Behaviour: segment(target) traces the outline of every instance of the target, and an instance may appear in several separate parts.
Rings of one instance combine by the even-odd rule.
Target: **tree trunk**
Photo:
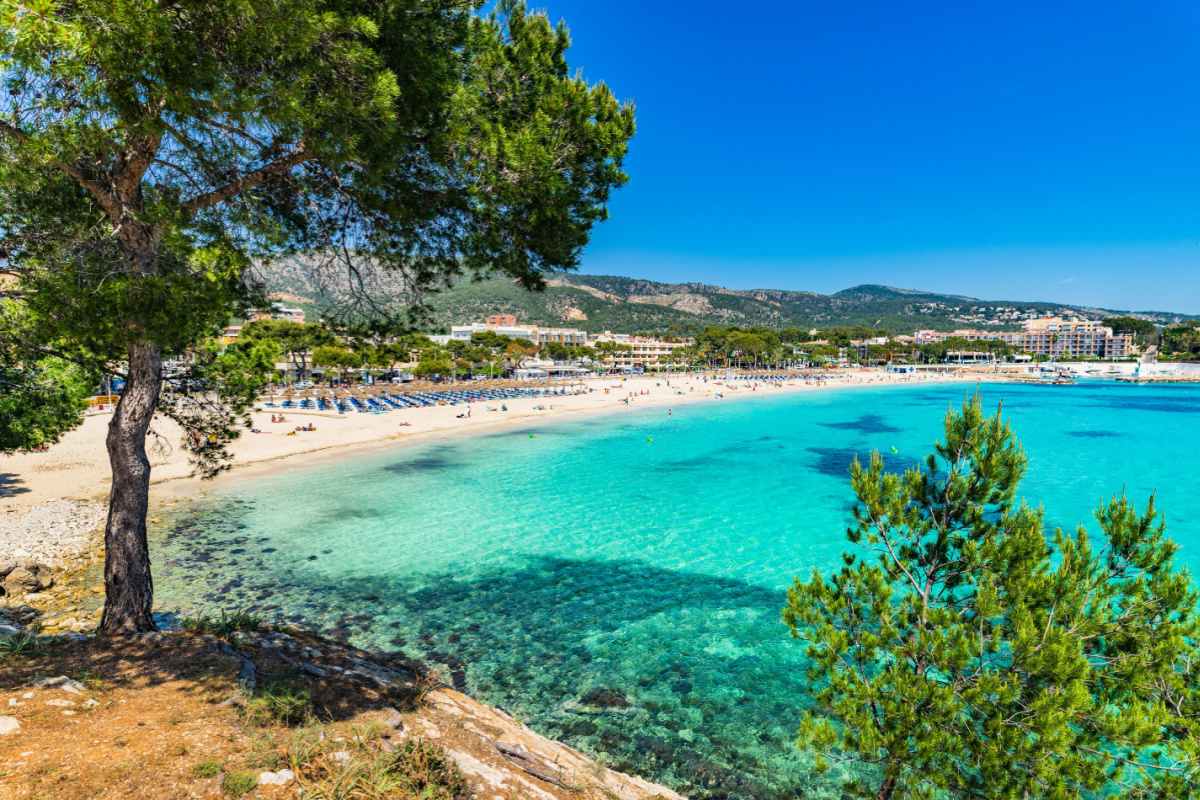
[[[162,352],[160,345],[140,342],[129,348],[129,366],[124,390],[109,426],[106,443],[112,471],[112,483],[105,537],[106,553],[105,574],[106,602],[98,631],[105,635],[157,630],[152,617],[153,589],[146,525],[150,479],[150,466],[145,444],[148,429],[161,392]]]
[[[890,800],[895,791],[897,783],[895,778],[887,778],[879,788],[876,795],[876,800]]]

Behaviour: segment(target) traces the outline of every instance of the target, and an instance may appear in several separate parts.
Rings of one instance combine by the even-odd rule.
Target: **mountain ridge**
[[[1164,325],[1198,316],[1171,312],[1151,311],[1130,312],[1051,302],[991,300],[876,284],[856,285],[830,295],[798,290],[770,289],[738,289],[699,282],[671,283],[614,275],[592,275],[560,272],[549,276],[545,291],[531,294],[507,279],[466,280],[430,297],[428,326],[442,330],[502,313],[514,314],[522,323],[580,328],[592,333],[610,331],[624,333],[668,330],[672,325],[682,330],[701,329],[709,325],[820,328],[859,325],[907,335],[919,329],[950,330],[961,328],[1015,329],[1026,318],[1067,315],[1090,319],[1132,313]],[[264,273],[269,291],[279,293],[318,316],[337,298],[338,288],[306,278],[302,260],[273,265]],[[392,290],[386,277],[378,283],[382,291]]]

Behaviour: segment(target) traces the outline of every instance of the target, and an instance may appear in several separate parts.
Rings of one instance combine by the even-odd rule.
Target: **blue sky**
[[[748,4],[651,0],[547,0],[530,4],[568,22],[574,41],[570,63],[637,104],[639,129],[626,164],[632,182],[613,199],[611,220],[596,231],[581,270],[654,279],[831,292],[861,283],[880,283],[999,299],[1049,300],[1110,307],[1200,312],[1200,4],[1154,0],[978,3],[832,0]]]

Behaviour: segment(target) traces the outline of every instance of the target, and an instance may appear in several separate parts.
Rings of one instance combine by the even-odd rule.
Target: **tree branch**
[[[190,211],[199,211],[216,205],[231,197],[254,187],[273,177],[284,173],[313,157],[302,143],[290,153],[215,190],[198,196],[184,203],[183,208]]]
[[[81,186],[90,192],[114,221],[119,220],[119,213],[118,206],[113,195],[100,184],[87,176],[85,172],[77,167],[52,158],[51,163],[72,178]],[[4,120],[0,120],[0,134],[4,134],[20,144],[29,144],[33,140],[28,134]]]

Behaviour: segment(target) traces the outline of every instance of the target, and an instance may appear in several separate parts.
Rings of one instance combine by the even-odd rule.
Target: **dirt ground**
[[[262,630],[230,637],[237,650],[214,637],[188,634],[151,634],[135,639],[92,639],[46,646],[42,651],[0,655],[0,800],[97,800],[107,798],[260,798],[310,796],[514,800],[684,800],[669,790],[601,767],[564,745],[544,739],[506,715],[441,686],[414,667],[377,660],[360,651],[296,631]],[[282,681],[308,699],[301,719],[254,719],[255,698]],[[422,779],[421,771],[435,772],[439,780],[453,770],[455,779],[429,793],[387,792],[378,766],[401,764],[404,777]],[[259,778],[295,768],[282,785],[260,785]],[[5,717],[18,721],[19,729],[3,734]],[[249,691],[246,676],[259,690]],[[347,793],[352,784],[363,793]]]

